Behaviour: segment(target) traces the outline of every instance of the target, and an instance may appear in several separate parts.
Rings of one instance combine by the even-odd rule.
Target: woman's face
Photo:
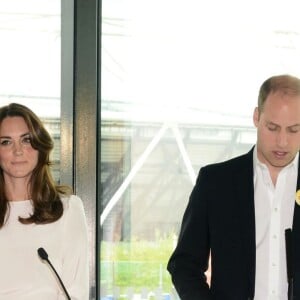
[[[0,166],[3,171],[5,181],[10,180],[18,180],[22,179],[29,180],[31,176],[33,171],[37,165],[38,161],[38,150],[32,148],[31,143],[31,139],[29,130],[27,125],[22,117],[6,117],[2,122],[0,126]]]

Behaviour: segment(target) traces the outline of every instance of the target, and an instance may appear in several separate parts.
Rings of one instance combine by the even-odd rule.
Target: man
[[[258,105],[253,114],[254,123],[257,128],[257,143],[248,153],[225,162],[209,165],[201,169],[184,215],[177,246],[168,263],[168,269],[177,292],[182,300],[288,300],[288,294],[285,237],[285,229],[292,228],[294,295],[294,299],[300,299],[300,207],[295,201],[296,190],[300,189],[299,166],[300,130],[300,79],[287,75],[270,77],[262,85],[259,92]],[[211,260],[211,283],[207,283],[205,273],[208,268],[209,257]]]

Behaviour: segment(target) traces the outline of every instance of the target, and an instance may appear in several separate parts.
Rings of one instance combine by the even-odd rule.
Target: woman
[[[0,108],[0,300],[46,300],[67,299],[62,288],[48,264],[39,258],[37,249],[41,247],[47,251],[50,261],[61,278],[71,299],[88,300],[88,256],[87,229],[83,206],[81,201],[77,196],[72,195],[70,187],[57,185],[51,176],[49,155],[53,147],[53,141],[40,120],[32,111],[23,105],[13,103]]]

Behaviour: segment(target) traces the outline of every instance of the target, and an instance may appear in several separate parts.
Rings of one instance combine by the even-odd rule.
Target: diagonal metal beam
[[[164,124],[158,132],[151,141],[145,150],[139,158],[136,163],[131,170],[119,188],[110,200],[104,209],[101,215],[100,220],[100,225],[102,226],[105,220],[109,214],[112,209],[120,199],[123,194],[128,186],[131,182],[136,174],[142,166],[152,151],[156,146],[164,134],[165,132],[169,127],[168,125]]]
[[[185,147],[180,133],[177,125],[172,125],[171,128],[173,132],[178,146],[184,162],[188,172],[190,178],[193,185],[195,184],[196,180],[196,175],[194,169],[193,169],[191,161],[188,155]]]

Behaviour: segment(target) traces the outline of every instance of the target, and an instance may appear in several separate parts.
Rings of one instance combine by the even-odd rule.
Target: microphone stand
[[[70,300],[71,300],[71,298],[59,275],[54,267],[48,258],[48,255],[44,248],[40,247],[37,251],[40,258],[44,261],[46,261],[51,268],[55,274],[64,292],[67,299]]]
[[[286,229],[285,231],[285,235],[286,253],[286,258],[287,270],[288,290],[288,300],[293,300],[293,294],[294,296],[293,287],[293,257],[292,238],[292,230],[290,229]]]

